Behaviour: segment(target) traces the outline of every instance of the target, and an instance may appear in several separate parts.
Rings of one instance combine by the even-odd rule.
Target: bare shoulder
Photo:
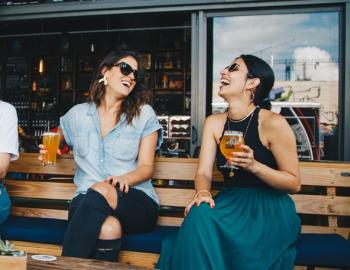
[[[218,143],[223,131],[225,122],[227,117],[227,113],[221,113],[217,114],[214,114],[207,117],[204,128],[204,134],[208,135],[212,138],[214,138],[217,143]]]
[[[272,131],[279,130],[286,127],[290,128],[289,125],[284,117],[279,114],[273,112],[265,109],[261,109],[261,114],[259,118],[261,119],[259,119],[262,129],[265,131]]]
[[[206,120],[206,126],[216,127],[221,126],[223,125],[227,116],[227,113],[220,113],[216,114],[213,114],[207,117]]]

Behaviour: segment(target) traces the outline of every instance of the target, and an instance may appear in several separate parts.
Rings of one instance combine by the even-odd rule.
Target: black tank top
[[[249,146],[254,152],[254,159],[274,169],[277,169],[277,165],[274,157],[271,151],[264,146],[260,140],[258,129],[258,119],[260,108],[258,107],[253,111],[252,115],[241,121],[232,121],[227,117],[222,135],[219,142],[221,142],[223,135],[225,130],[231,130],[240,131],[245,133],[245,144]],[[243,187],[260,188],[273,189],[254,174],[248,172],[242,168],[238,169],[233,169],[234,175],[233,177],[229,177],[230,169],[223,168],[219,167],[226,163],[226,159],[223,155],[220,150],[220,144],[217,145],[216,163],[218,168],[224,176],[224,187]],[[246,130],[247,126],[249,128]]]

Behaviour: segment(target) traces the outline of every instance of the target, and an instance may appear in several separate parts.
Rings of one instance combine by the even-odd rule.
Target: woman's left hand
[[[127,179],[125,178],[127,177],[119,176],[107,176],[103,181],[107,182],[114,186],[114,187],[118,186],[120,191],[127,193],[128,193],[129,189],[129,184]]]
[[[248,171],[253,173],[256,171],[255,168],[257,162],[256,161],[254,157],[254,151],[247,145],[241,145],[240,148],[244,151],[240,152],[233,152],[231,153],[232,157],[230,157],[228,161],[230,165],[234,165],[243,168]]]

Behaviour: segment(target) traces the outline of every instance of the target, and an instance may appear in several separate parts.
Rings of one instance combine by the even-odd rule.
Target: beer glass
[[[220,145],[220,150],[223,155],[227,159],[232,155],[229,155],[233,152],[241,152],[244,150],[237,145],[244,144],[244,137],[243,132],[237,131],[225,130],[223,137],[221,140]],[[239,168],[233,165],[229,165],[229,164],[226,160],[226,164],[221,166],[223,168],[228,168],[232,170],[233,169],[239,169]]]
[[[45,147],[46,152],[47,151],[44,156],[44,159],[43,164],[46,165],[55,165],[56,163],[57,152],[60,140],[60,134],[58,133],[50,132],[46,132],[42,135],[43,137],[42,142]]]

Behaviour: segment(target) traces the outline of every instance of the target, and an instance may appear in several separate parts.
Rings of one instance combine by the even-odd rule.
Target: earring
[[[250,90],[250,93],[251,91],[251,94],[252,98],[248,101],[253,102],[255,97],[255,96],[254,92]],[[249,91],[249,90],[244,90],[244,92],[243,92],[245,96],[247,96],[246,92]]]
[[[108,82],[107,81],[106,75],[104,75],[103,78],[102,78],[97,82],[102,83],[103,81],[104,86],[107,86]]]

